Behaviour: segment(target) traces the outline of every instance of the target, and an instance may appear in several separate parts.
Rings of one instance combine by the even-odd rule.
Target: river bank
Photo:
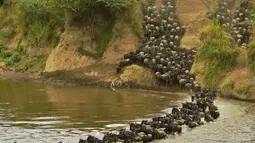
[[[69,74],[65,71],[52,72],[52,73],[43,72],[27,73],[16,72],[13,70],[7,70],[1,69],[0,72],[0,79],[5,80],[7,80],[17,82],[27,82],[42,83],[48,85],[69,86],[85,86],[98,87],[111,88],[111,85],[114,80],[109,81],[100,79],[96,78],[98,77],[89,76],[77,77],[73,76],[73,73],[69,73]],[[125,83],[123,82],[121,86],[115,88],[118,90],[119,89],[135,89],[143,91],[165,92],[169,92],[178,93],[188,92],[188,91],[184,89],[180,89],[179,85],[175,85],[170,87],[164,86],[166,85],[150,86],[145,86],[133,83]],[[248,99],[250,100],[238,98],[241,95],[234,95],[232,94],[237,94],[230,90],[228,92],[219,90],[219,96],[223,98],[229,99],[233,99],[241,101],[251,102],[255,102],[255,99]],[[116,82],[116,77],[115,80]]]
[[[0,72],[0,79],[5,80],[7,80],[17,82],[28,82],[41,83],[49,85],[70,86],[87,86],[98,87],[111,88],[111,84],[115,81],[115,84],[117,84],[116,78],[115,76],[115,80],[109,80],[100,79],[94,76],[90,76],[76,77],[70,73],[66,71],[48,72],[44,72],[26,73],[16,72],[13,70],[7,70],[1,69]],[[120,89],[134,89],[150,91],[163,92],[178,92],[185,91],[184,89],[180,90],[179,86],[177,85],[171,87],[167,87],[163,85],[153,86],[155,87],[149,86],[145,86],[133,83],[120,83],[122,84],[115,87],[113,88]]]

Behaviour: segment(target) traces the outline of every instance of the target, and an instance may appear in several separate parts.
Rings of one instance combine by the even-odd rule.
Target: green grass
[[[204,81],[206,85],[212,88],[216,88],[218,85],[219,80],[228,72],[232,70],[235,64],[236,59],[239,54],[239,50],[231,49],[230,46],[231,42],[231,38],[217,22],[213,22],[208,25],[202,29],[202,31],[200,39],[202,43],[202,45],[199,50],[195,60],[195,64],[197,64],[197,62],[202,61],[205,63],[204,76]]]
[[[65,19],[64,11],[58,8],[57,5],[56,1],[40,0],[20,0],[18,4],[19,6],[18,8],[20,12],[18,14],[20,18],[17,19],[19,27],[17,28],[22,29],[23,33],[26,33],[26,37],[30,44],[34,46],[50,46],[54,47],[58,42],[60,38],[60,33],[62,33],[64,29]]]
[[[138,5],[134,4],[133,5],[129,7],[128,11],[126,13],[126,19],[125,23],[126,21],[131,27],[136,36],[141,40],[142,40],[143,36],[143,28],[142,24],[143,18],[143,14],[137,9],[141,7],[137,7],[137,6]],[[146,2],[145,0],[141,0],[142,7],[143,6],[144,6]]]

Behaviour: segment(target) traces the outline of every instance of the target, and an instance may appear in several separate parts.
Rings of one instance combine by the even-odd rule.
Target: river
[[[39,143],[43,142],[52,143],[62,141],[65,143],[77,143],[80,138],[84,138],[89,134],[101,137],[103,132],[108,131],[114,131],[120,128],[126,127],[129,122],[140,120],[154,116],[161,113],[170,111],[170,107],[178,107],[183,102],[189,100],[188,96],[184,94],[170,93],[144,92],[146,91],[128,90],[113,91],[104,88],[86,87],[72,87],[56,86],[25,82],[19,83],[1,80],[0,83],[0,143],[12,143],[16,141],[19,143]],[[195,143],[204,142],[255,142],[255,105],[252,103],[223,99],[218,98],[216,105],[220,107],[221,116],[216,122],[207,124],[198,128],[192,129],[185,128],[183,134],[169,137],[167,140],[158,141],[159,143],[180,142],[197,142]]]

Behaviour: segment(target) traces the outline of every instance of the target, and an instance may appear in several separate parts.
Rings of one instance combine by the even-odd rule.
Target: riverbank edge
[[[84,78],[80,78],[64,76],[59,76],[59,73],[65,74],[65,71],[50,72],[28,73],[22,73],[9,70],[10,71],[3,71],[3,69],[1,73],[0,71],[0,79],[2,80],[6,80],[16,82],[29,82],[46,84],[50,85],[63,86],[86,86],[97,87],[108,88],[110,89],[111,82],[102,80],[94,79],[90,77]],[[123,83],[121,87],[116,87],[116,90],[121,89],[129,89],[127,90],[133,89],[142,91],[159,92],[166,93],[164,92],[179,93],[188,93],[188,91],[183,89],[180,89],[178,85],[173,86],[169,87],[163,85],[159,85],[158,87],[153,86],[155,87],[143,86],[138,84],[132,83]],[[232,91],[220,90],[218,92],[220,97],[222,97],[228,99],[232,99],[240,101],[253,102],[255,102],[255,99],[245,99],[239,98],[240,96],[234,94],[239,94]]]
[[[111,88],[111,83],[113,82],[103,80],[93,79],[93,77],[88,77],[90,76],[81,78],[65,76],[65,71],[47,72],[27,73],[16,72],[14,71],[8,70],[10,71],[4,71],[0,72],[0,79],[2,80],[6,80],[16,82],[27,82],[40,83],[53,85],[60,86],[89,86],[96,87]],[[118,87],[114,87],[117,89],[135,89],[148,91],[165,92],[184,92],[187,90],[180,90],[178,86],[176,85],[177,86],[168,87],[161,85],[157,87],[148,86],[144,86],[134,83],[122,83],[122,85]]]

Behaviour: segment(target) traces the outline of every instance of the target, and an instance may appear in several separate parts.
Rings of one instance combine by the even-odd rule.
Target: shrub
[[[9,58],[5,58],[4,61],[5,65],[8,66],[16,66],[18,62],[19,62],[21,58],[19,54],[17,53],[12,54]]]
[[[56,45],[56,42],[59,41],[60,34],[63,29],[65,20],[64,15],[64,11],[58,8],[57,5],[56,1],[48,0],[20,0],[19,5],[19,11],[20,9],[19,17],[20,15],[19,23],[21,30],[28,34],[27,37],[30,42],[30,43],[34,43],[36,47],[42,43],[45,44],[49,44]]]

